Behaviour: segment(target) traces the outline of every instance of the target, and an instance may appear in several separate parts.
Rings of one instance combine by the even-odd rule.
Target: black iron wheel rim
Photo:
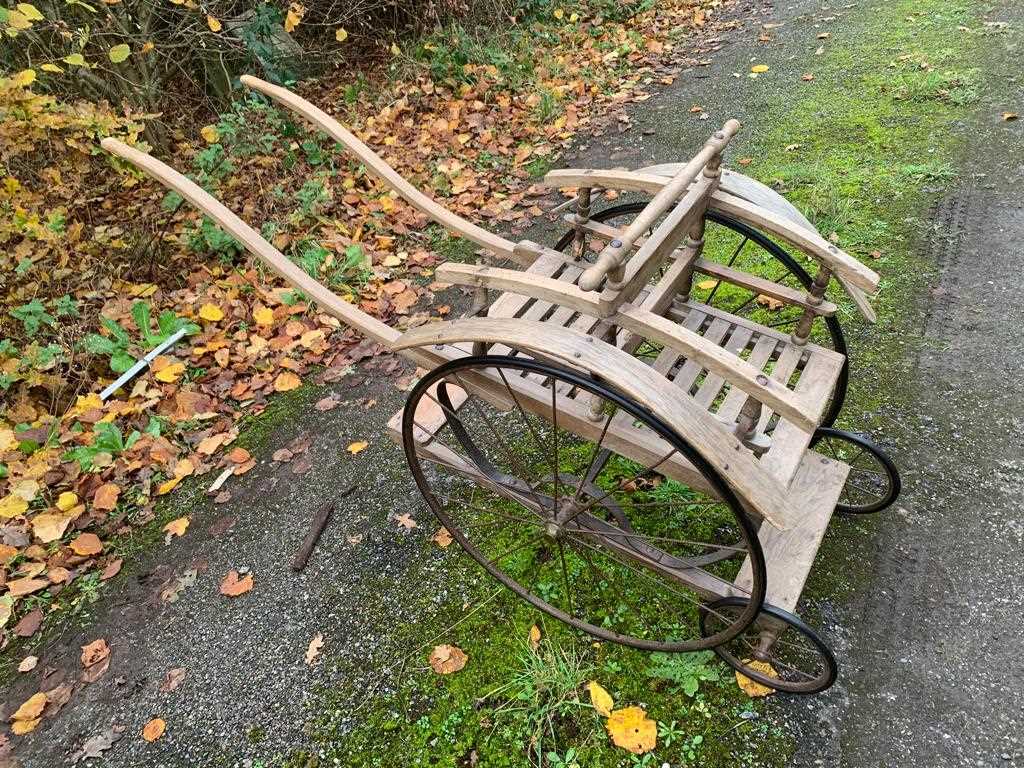
[[[705,213],[705,221],[714,223],[731,230],[755,244],[784,266],[805,289],[811,286],[813,278],[784,248],[759,231],[732,217],[713,211]],[[834,390],[821,422],[823,427],[831,427],[835,422],[842,408],[847,393],[849,380],[849,365],[847,344],[838,319],[834,316],[824,318],[833,349],[844,356],[845,360],[836,382]],[[590,218],[600,223],[622,216],[630,216],[638,213],[647,205],[643,200],[616,205],[591,214]],[[563,252],[573,241],[575,230],[569,230],[556,242],[555,249]]]
[[[734,670],[760,684],[777,691],[805,695],[818,693],[827,689],[834,683],[838,675],[838,664],[832,651],[824,640],[798,616],[768,603],[762,603],[758,618],[748,626],[740,636],[715,647],[714,652]],[[798,638],[807,643],[806,648],[820,661],[820,669],[811,674],[801,670],[786,669],[788,665],[775,660],[773,668],[783,667],[783,676],[773,677],[751,667],[746,662],[750,658],[742,659],[730,649],[745,639],[746,635],[767,622],[781,623],[786,627],[772,648],[779,648],[781,642],[793,645]],[[727,597],[709,606],[709,611],[702,613],[700,623],[702,633],[722,612],[746,607],[747,600],[740,597]]]
[[[584,373],[526,358],[492,355],[457,359],[434,369],[418,382],[410,394],[403,415],[403,447],[416,484],[435,516],[467,553],[494,578],[537,609],[596,638],[650,651],[680,652],[706,649],[737,636],[758,614],[757,608],[763,601],[766,583],[765,563],[754,525],[729,487],[695,449],[657,416],[606,384]],[[606,399],[631,417],[644,422],[695,466],[708,480],[735,517],[737,526],[747,547],[745,551],[750,563],[751,583],[747,608],[728,625],[710,637],[704,637],[696,626],[693,639],[652,640],[641,637],[627,636],[570,615],[535,594],[489,562],[482,552],[466,537],[449,515],[426,477],[414,437],[416,407],[426,392],[454,372],[465,372],[473,368],[500,368],[506,371],[511,370],[550,377]]]
[[[816,430],[810,446],[825,456],[848,464],[852,467],[834,511],[845,514],[870,514],[884,510],[895,501],[901,491],[901,479],[897,468],[891,458],[878,446],[864,436],[843,430],[822,427]]]

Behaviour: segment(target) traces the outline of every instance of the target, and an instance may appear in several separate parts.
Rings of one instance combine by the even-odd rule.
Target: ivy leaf
[[[126,60],[130,55],[131,51],[129,45],[122,43],[111,48],[108,52],[108,57],[112,63],[120,63]]]

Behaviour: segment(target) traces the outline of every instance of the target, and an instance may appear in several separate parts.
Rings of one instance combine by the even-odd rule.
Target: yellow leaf
[[[160,484],[157,489],[157,495],[164,495],[173,490],[182,479],[182,477],[174,477]]]
[[[298,3],[291,3],[284,24],[285,31],[291,33],[299,24],[304,16],[305,10],[304,6]]]
[[[111,48],[108,52],[108,57],[112,63],[119,63],[125,61],[130,55],[131,51],[129,45],[122,43]]]
[[[773,311],[780,309],[785,306],[785,302],[763,294],[759,294],[756,298],[757,304],[764,306]]]
[[[14,735],[24,735],[34,730],[41,721],[41,717],[28,720],[16,720],[12,723],[11,730]]]
[[[758,64],[751,67],[751,72],[757,74],[764,73],[770,70],[769,69],[768,65],[762,64]]]
[[[60,539],[63,535],[72,519],[72,517],[67,515],[44,514],[34,516],[31,521],[34,535],[41,543],[46,544]]]
[[[9,429],[0,429],[0,452],[4,452],[15,447],[18,443],[13,430]]]
[[[13,84],[20,87],[26,87],[32,84],[36,78],[36,72],[32,69],[26,69],[19,72],[12,77]]]
[[[541,638],[541,633],[539,627],[535,624],[530,627],[528,638],[531,647],[535,652],[539,646]]]
[[[297,388],[301,385],[301,379],[295,374],[288,371],[284,371],[278,375],[274,382],[274,390],[278,392],[285,392],[293,390]]]
[[[737,671],[735,674],[737,684],[750,698],[758,698],[767,696],[776,690],[751,679]],[[743,664],[753,670],[765,676],[773,678],[777,678],[778,674],[770,663],[763,661],[746,659]]]
[[[10,30],[25,30],[31,28],[33,22],[22,13],[16,10],[8,12],[7,21]],[[8,31],[13,37],[13,32]]]
[[[207,303],[200,308],[199,315],[203,320],[214,322],[222,320],[224,316],[223,311],[216,305],[211,303]]]
[[[21,721],[35,720],[40,717],[47,702],[47,698],[45,692],[38,692],[25,701],[12,716],[12,720]]]
[[[5,518],[12,518],[24,514],[28,508],[28,502],[23,498],[15,494],[9,494],[0,501],[0,517]]]
[[[272,324],[274,318],[272,310],[262,306],[257,308],[253,312],[253,318],[257,325],[262,326],[268,326]]]
[[[80,52],[66,56],[61,60],[70,65],[79,66],[88,66],[83,56]]]
[[[201,136],[207,143],[212,144],[217,142],[220,138],[216,126],[211,124],[203,127],[200,131]]]
[[[390,47],[390,52],[395,56],[401,55],[401,49],[397,44],[393,42]]]
[[[148,742],[154,742],[164,734],[166,727],[165,721],[159,718],[154,718],[145,725],[142,731],[142,738]]]
[[[564,15],[564,10],[560,8],[553,10],[553,14],[556,19],[561,20]]]
[[[222,27],[221,22],[212,15],[207,15],[207,22],[209,29],[215,33],[221,31]]]
[[[699,281],[696,285],[697,288],[701,290],[711,290],[718,284],[718,280],[709,279]]]
[[[611,712],[606,723],[607,731],[616,745],[636,754],[642,754],[650,751],[656,746],[657,728],[655,721],[648,718],[645,711],[639,707],[634,706]]]
[[[359,453],[367,448],[369,444],[367,441],[357,441],[348,445],[346,449],[350,454],[355,455]]]
[[[1003,121],[1013,121],[1019,119],[1018,113],[1014,112],[1003,112],[1001,116]]]
[[[60,494],[56,503],[56,507],[60,510],[65,512],[76,506],[79,502],[78,496],[74,492],[66,491]]]
[[[163,531],[168,534],[167,539],[173,538],[175,536],[183,536],[189,525],[189,518],[185,516],[176,519],[168,523],[163,527]]]
[[[590,695],[592,703],[596,711],[602,716],[609,717],[612,713],[612,709],[614,706],[614,701],[612,697],[600,684],[595,681],[591,681],[588,685],[588,691]]]
[[[336,41],[341,42],[345,42],[348,37],[348,33],[346,29],[342,27],[336,28],[335,35]]]
[[[31,21],[41,21],[45,19],[43,15],[34,5],[27,3],[19,3],[14,7],[28,19]]]
[[[155,378],[159,381],[165,383],[172,383],[178,380],[185,370],[185,365],[179,362],[170,364],[164,367],[155,374]]]

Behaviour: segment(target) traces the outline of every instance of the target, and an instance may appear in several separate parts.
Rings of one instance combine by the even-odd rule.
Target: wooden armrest
[[[243,84],[262,93],[302,116],[348,149],[371,171],[411,205],[438,223],[477,244],[504,258],[515,259],[513,242],[490,232],[460,217],[416,189],[381,158],[334,119],[312,104],[286,89],[244,74],[240,79]]]
[[[790,219],[779,215],[759,206],[728,194],[717,189],[712,195],[711,208],[733,216],[761,230],[779,237],[798,248],[830,270],[837,278],[841,278],[844,289],[849,284],[869,294],[876,292],[880,281],[879,275],[865,265],[837,248],[818,233],[800,226]]]
[[[619,170],[583,169],[572,168],[554,170],[547,173],[540,184],[551,188],[574,187],[597,187],[627,191],[638,191],[655,194],[662,189],[670,179],[658,175]]]
[[[748,362],[673,321],[631,304],[619,309],[610,321],[644,338],[664,345],[695,361],[708,370],[719,376],[768,407],[806,432],[812,432],[818,427],[825,403],[808,402],[780,382],[773,380]]]
[[[578,286],[562,280],[510,269],[455,263],[444,263],[435,270],[435,278],[442,282],[463,285],[475,286],[522,295],[570,308],[597,318],[601,310],[599,295],[581,290]]]

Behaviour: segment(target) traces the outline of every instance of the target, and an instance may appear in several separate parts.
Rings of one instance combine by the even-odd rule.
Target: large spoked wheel
[[[851,514],[868,514],[880,511],[890,506],[897,498],[901,489],[901,479],[895,464],[882,449],[861,435],[832,428],[818,428],[812,439],[811,446],[823,455],[850,465],[850,472],[835,509],[837,512]]]
[[[705,228],[703,258],[748,272],[760,275],[774,282],[800,290],[807,290],[814,279],[787,251],[767,236],[732,217],[710,211],[705,216]],[[747,289],[711,279],[705,279],[697,275],[691,295],[693,300],[776,329],[787,334],[793,330],[802,313],[800,307],[779,306],[777,302]],[[644,207],[645,202],[631,202],[610,207],[590,215],[592,220],[618,228],[625,228]],[[812,335],[813,342],[847,356],[847,346],[839,321],[834,317],[824,318],[824,328],[816,328]],[[821,424],[827,428],[833,425],[842,407],[848,387],[849,361],[844,364]],[[556,249],[563,252],[573,244],[575,231],[570,229],[556,244]],[[604,242],[598,239],[591,241],[592,247],[583,251],[583,259],[592,260]]]
[[[414,479],[434,514],[457,542],[492,576],[541,611],[595,637],[646,650],[676,652],[710,648],[737,636],[757,615],[765,593],[765,564],[754,526],[725,482],[689,443],[653,413],[587,373],[526,358],[491,355],[458,359],[429,372],[411,392],[403,416],[403,445]],[[744,561],[749,561],[749,575],[743,581],[748,604],[742,610],[719,614],[720,622],[709,636],[700,635],[700,611],[716,613],[711,604],[730,591]],[[627,456],[619,435],[628,428],[639,429],[646,438],[644,462]],[[424,442],[416,413],[442,412],[445,421],[432,441]]]
[[[715,647],[713,651],[736,671],[757,683],[773,690],[799,694],[811,694],[820,692],[833,685],[838,673],[838,667],[833,653],[821,637],[797,616],[767,603],[762,605],[759,615],[741,634],[726,643]],[[739,615],[749,608],[748,602],[742,597],[729,597],[712,604],[701,615],[700,624],[702,632],[712,635],[720,632],[724,617]]]

